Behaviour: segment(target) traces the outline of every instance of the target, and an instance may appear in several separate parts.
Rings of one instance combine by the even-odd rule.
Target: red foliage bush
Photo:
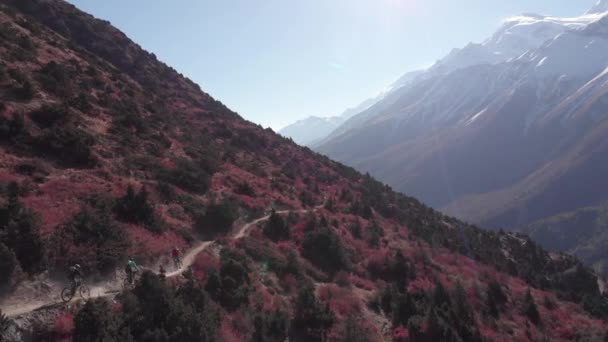
[[[294,275],[290,274],[287,274],[280,278],[280,284],[283,289],[288,292],[291,292],[298,288],[298,282]]]
[[[401,326],[399,326],[393,330],[393,341],[398,342],[409,342],[410,340],[410,336],[409,331],[408,329]]]
[[[55,319],[53,327],[53,332],[61,337],[66,337],[71,336],[74,329],[74,316],[70,313],[60,313]]]
[[[329,304],[330,308],[340,317],[346,317],[351,313],[357,313],[361,311],[361,301],[349,290],[341,288],[333,284],[329,284],[318,287],[317,294],[319,301]]]
[[[197,257],[192,267],[194,275],[198,280],[205,281],[207,278],[208,274],[214,271],[218,271],[220,267],[220,263],[218,259],[213,256],[206,253],[200,253]]]

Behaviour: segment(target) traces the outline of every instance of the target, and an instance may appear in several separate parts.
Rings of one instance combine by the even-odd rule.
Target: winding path
[[[49,298],[45,300],[33,300],[26,303],[12,304],[0,307],[2,313],[9,317],[16,317],[27,313],[45,309],[60,307],[65,304],[59,299]],[[215,240],[201,242],[184,254],[181,267],[171,272],[167,273],[166,277],[175,277],[184,273],[195,261],[197,256],[215,243]],[[235,240],[242,239],[248,235],[251,228],[269,219],[271,215],[270,214],[252,221],[243,225],[232,238]],[[112,296],[120,291],[114,291],[107,285],[90,285],[91,297],[99,298]],[[305,209],[299,210],[288,210],[276,211],[276,214],[283,215],[291,212],[296,213],[307,213],[311,211],[315,211],[323,207],[324,203],[309,210]]]

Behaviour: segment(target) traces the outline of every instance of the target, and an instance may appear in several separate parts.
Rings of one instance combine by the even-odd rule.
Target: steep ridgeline
[[[102,298],[80,305],[55,305],[52,311],[30,313],[45,315],[32,333],[19,324],[32,319],[17,317],[14,323],[0,316],[0,333],[23,336],[34,333],[37,340],[172,341],[284,341],[288,333],[290,341],[397,341],[574,340],[596,341],[606,335],[608,311],[595,274],[570,256],[548,253],[522,235],[487,232],[444,215],[366,176],[246,121],[138,46],[108,23],[96,19],[59,0],[1,0],[0,5],[0,269],[3,297],[14,302],[15,296],[38,289],[46,271],[59,282],[66,266],[77,261],[83,266],[89,282],[104,281],[123,266],[128,254],[144,265],[163,264],[174,245],[184,250],[203,245],[186,277],[163,280],[151,272],[144,273],[134,289],[118,295],[112,302]],[[276,206],[280,210],[239,235],[234,232]]]
[[[493,228],[515,228],[558,213],[596,204],[608,198],[608,189],[603,176],[608,170],[606,132],[608,125],[606,106],[608,54],[608,18],[603,10],[607,2],[601,1],[594,9],[580,17],[560,18],[529,14],[508,19],[494,35],[481,44],[471,44],[462,49],[455,50],[409,84],[387,95],[385,99],[344,124],[348,129],[339,129],[316,150],[363,171],[367,171],[401,191],[407,192],[452,215]]]

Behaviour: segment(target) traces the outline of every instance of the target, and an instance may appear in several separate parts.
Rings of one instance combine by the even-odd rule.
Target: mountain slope
[[[437,340],[515,339],[520,340],[598,340],[606,333],[608,312],[595,274],[571,256],[548,253],[524,236],[500,232],[487,232],[444,215],[366,176],[246,121],[140,47],[110,25],[58,0],[1,0],[0,5],[0,109],[0,248],[3,301],[28,300],[43,295],[46,271],[54,281],[67,286],[61,271],[74,262],[82,264],[92,286],[112,280],[130,254],[149,268],[167,263],[168,252],[176,245],[184,249],[214,241],[213,247],[200,254],[183,279],[163,279],[146,271],[134,288],[107,300],[100,298],[82,305],[58,305],[15,318],[15,324],[1,324],[22,337],[34,333],[41,340],[107,340],[240,341],[251,340],[292,341],[351,340],[353,335],[372,342],[390,339]],[[247,227],[248,234],[241,239],[236,231],[270,210],[269,222]],[[27,331],[26,322],[37,322],[35,331]]]
[[[418,196],[427,202],[462,218],[494,227],[516,227],[559,212],[597,203],[605,197],[605,187],[598,178],[605,166],[602,157],[604,145],[605,113],[602,109],[608,41],[604,31],[607,19],[604,14],[591,13],[580,17],[567,19],[528,15],[508,20],[492,38],[475,47],[469,46],[450,55],[423,74],[411,85],[393,96],[390,102],[380,102],[361,115],[365,119],[320,146],[318,150],[361,170],[367,171],[399,189]],[[479,49],[490,52],[477,53]]]
[[[608,204],[601,205],[603,206],[582,208],[572,212],[562,213],[533,223],[521,229],[525,233],[530,235],[534,239],[541,242],[546,249],[566,252],[577,256],[583,261],[606,274],[608,270],[606,251],[608,247]]]

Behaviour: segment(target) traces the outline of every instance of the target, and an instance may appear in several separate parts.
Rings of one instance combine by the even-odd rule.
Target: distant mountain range
[[[279,134],[291,138],[298,144],[306,146],[312,146],[318,143],[332,132],[338,127],[353,116],[369,108],[379,100],[379,96],[378,98],[371,98],[363,102],[359,105],[353,108],[348,109],[338,116],[326,117],[311,116],[307,118],[298,121],[285,127],[279,131]]]
[[[318,151],[377,177],[400,190],[414,195],[450,214],[489,227],[514,229],[557,214],[595,205],[608,199],[608,157],[608,1],[601,0],[585,14],[577,17],[563,18],[533,14],[525,14],[507,19],[493,36],[481,43],[454,50],[426,71],[416,74],[407,85],[394,89],[368,109],[346,121],[315,147]]]

